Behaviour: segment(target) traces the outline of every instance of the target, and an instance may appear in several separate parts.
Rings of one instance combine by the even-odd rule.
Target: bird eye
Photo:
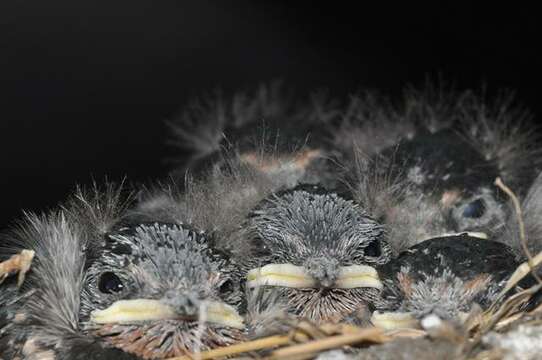
[[[121,292],[125,288],[122,282],[118,276],[112,272],[105,272],[100,275],[98,282],[98,288],[100,292],[109,294]]]
[[[486,209],[486,205],[484,200],[480,198],[478,199],[473,201],[466,206],[463,211],[463,217],[470,218],[479,218],[484,215]]]
[[[364,253],[366,256],[373,257],[377,257],[381,256],[382,253],[379,241],[375,240],[370,242],[368,246],[364,248]]]
[[[219,288],[219,292],[223,294],[233,292],[234,288],[234,284],[232,280],[227,280],[221,284]]]

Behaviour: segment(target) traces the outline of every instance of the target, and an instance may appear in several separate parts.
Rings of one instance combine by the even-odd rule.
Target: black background
[[[20,215],[22,209],[38,211],[53,206],[70,192],[76,183],[89,183],[93,177],[100,181],[106,176],[115,180],[127,175],[130,180],[143,181],[166,175],[167,167],[161,160],[172,152],[162,144],[165,134],[164,121],[191,98],[220,86],[227,91],[254,86],[260,82],[281,78],[301,92],[317,87],[327,87],[332,95],[342,96],[357,89],[372,88],[397,97],[407,83],[421,85],[427,76],[443,78],[461,88],[478,88],[485,82],[490,93],[502,88],[515,89],[519,99],[537,115],[541,115],[539,68],[541,64],[539,12],[533,8],[490,7],[476,8],[468,6],[417,8],[390,3],[378,8],[368,7],[363,1],[357,4],[333,2],[324,4],[278,1],[106,1],[3,0],[0,5],[0,178],[1,184],[0,229]]]

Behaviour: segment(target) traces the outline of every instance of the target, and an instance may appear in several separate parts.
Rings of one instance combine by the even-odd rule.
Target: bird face
[[[252,259],[248,261],[251,269],[246,277],[249,289],[259,286],[272,286],[281,288],[293,312],[316,321],[339,321],[357,309],[360,305],[377,298],[382,285],[374,266],[385,263],[389,260],[390,252],[389,246],[384,240],[384,229],[372,219],[354,202],[315,186],[302,186],[273,196],[254,210],[249,220],[249,228],[252,234]]]
[[[81,320],[87,322],[88,329],[108,343],[123,350],[145,358],[162,358],[181,355],[195,350],[230,344],[241,338],[243,322],[236,309],[241,299],[236,268],[226,256],[210,247],[205,235],[184,226],[154,223],[123,228],[106,236],[103,246],[89,264],[85,275],[81,300]]]
[[[383,313],[375,312],[372,319],[374,325],[386,328],[417,326],[416,322],[426,316],[432,314],[446,320],[464,320],[475,303],[484,308],[491,304],[519,263],[509,247],[499,242],[474,238],[465,234],[436,238],[427,240],[410,248],[379,269],[385,279],[385,287],[382,293],[383,300],[377,307],[384,306],[379,310],[387,310]]]

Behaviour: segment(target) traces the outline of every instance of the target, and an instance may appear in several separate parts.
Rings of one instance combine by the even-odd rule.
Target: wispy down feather
[[[303,146],[311,128],[333,116],[332,104],[322,100],[324,95],[315,95],[312,99],[315,108],[299,106],[282,84],[277,81],[269,85],[262,85],[252,92],[240,92],[228,97],[218,91],[213,95],[192,101],[177,117],[166,122],[171,132],[168,143],[184,154],[172,161],[177,164],[176,170],[183,174],[189,169],[198,169],[224,148],[249,149],[260,147],[263,141],[267,146],[276,149],[285,145],[290,151]]]
[[[71,341],[94,343],[79,328],[80,295],[85,267],[93,248],[97,247],[103,240],[102,235],[113,227],[128,204],[128,199],[122,196],[123,187],[108,183],[103,191],[95,185],[91,190],[78,189],[73,197],[66,201],[60,210],[55,210],[39,215],[25,212],[24,218],[12,229],[2,236],[6,246],[14,251],[18,249],[27,249],[35,251],[35,257],[30,271],[20,292],[30,296],[21,296],[21,300],[12,306],[24,316],[14,329],[12,335],[24,341],[32,340],[38,352],[40,348],[47,349],[69,347]],[[17,351],[17,346],[13,345],[12,351]]]

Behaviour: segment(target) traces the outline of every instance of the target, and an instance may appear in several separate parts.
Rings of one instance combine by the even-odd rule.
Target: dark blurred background
[[[162,143],[165,136],[164,121],[191,98],[219,87],[228,91],[253,86],[261,82],[281,78],[301,92],[317,87],[327,87],[332,95],[342,96],[361,88],[373,88],[397,97],[406,84],[421,85],[427,76],[443,78],[460,88],[479,87],[485,82],[490,93],[502,88],[515,89],[518,98],[539,117],[541,113],[539,68],[541,64],[539,11],[532,8],[495,7],[477,8],[467,6],[419,8],[389,4],[378,9],[359,4],[331,2],[325,4],[279,1],[97,1],[13,0],[0,3],[0,166],[1,196],[0,229],[19,216],[22,209],[39,210],[53,206],[70,192],[76,183],[88,184],[93,179],[120,179],[125,175],[138,182],[166,175],[167,166],[160,160],[172,152]]]

